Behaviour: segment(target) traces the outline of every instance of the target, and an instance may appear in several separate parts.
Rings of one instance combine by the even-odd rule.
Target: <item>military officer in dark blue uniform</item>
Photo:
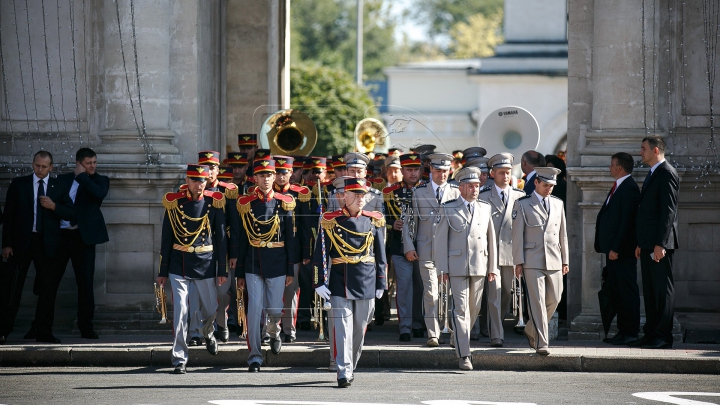
[[[278,355],[282,346],[279,334],[279,324],[283,308],[283,294],[286,286],[292,284],[294,276],[294,264],[300,262],[298,240],[293,230],[295,200],[292,196],[272,191],[275,178],[275,161],[271,159],[262,159],[254,161],[253,170],[256,186],[252,193],[239,198],[237,204],[238,211],[244,231],[240,233],[239,251],[237,257],[243,258],[237,263],[236,274],[239,289],[247,286],[248,296],[247,319],[247,342],[249,353],[248,363],[250,372],[259,372],[264,358],[261,349],[262,331],[261,323],[263,308],[268,318],[267,332],[270,336],[270,346],[273,353]]]
[[[163,222],[159,272],[156,283],[164,286],[169,278],[172,290],[174,337],[172,352],[172,363],[177,374],[185,374],[189,349],[187,343],[188,294],[191,284],[197,290],[200,320],[202,333],[206,340],[207,350],[214,355],[218,352],[217,343],[213,335],[217,306],[217,293],[216,286],[226,282],[227,276],[226,261],[216,261],[215,257],[226,257],[227,247],[224,210],[226,201],[222,193],[205,190],[209,169],[206,165],[188,165],[186,173],[186,190],[164,195],[163,204],[166,210]]]
[[[311,233],[308,224],[308,203],[311,197],[311,192],[307,187],[291,183],[290,179],[293,170],[294,158],[289,156],[273,155],[276,165],[276,177],[272,188],[276,192],[293,196],[296,200],[295,219],[293,230],[299,242],[298,247],[309,245],[309,240]],[[300,291],[299,282],[299,276],[300,262],[294,264],[294,275],[292,284],[286,286],[283,299],[284,305],[282,320],[282,328],[285,335],[285,343],[291,343],[296,340],[296,325],[298,317],[298,307]],[[303,249],[301,258],[307,260],[311,259],[309,249]]]
[[[385,221],[382,212],[361,210],[365,204],[365,195],[368,191],[365,179],[359,178],[345,179],[345,206],[340,210],[323,214],[321,222],[322,238],[318,240],[313,257],[314,283],[315,291],[332,305],[330,318],[334,325],[333,336],[337,367],[337,381],[339,387],[348,387],[354,379],[354,370],[360,358],[366,329],[373,316],[374,300],[381,297],[386,288],[386,261],[384,233]]]

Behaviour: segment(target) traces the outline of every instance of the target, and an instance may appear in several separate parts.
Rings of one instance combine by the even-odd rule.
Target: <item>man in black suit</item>
[[[94,305],[94,296],[93,285],[95,266],[95,246],[109,241],[106,225],[100,207],[109,190],[109,177],[96,173],[97,163],[96,153],[91,148],[80,148],[76,154],[76,165],[73,172],[58,176],[58,180],[66,185],[75,208],[76,214],[76,220],[70,221],[61,221],[61,247],[56,263],[59,267],[60,274],[64,274],[69,260],[71,259],[78,291],[78,301],[77,322],[82,338],[97,340],[98,336],[93,329]]]
[[[636,221],[637,233],[637,246],[634,255],[641,260],[641,268],[646,320],[643,330],[644,337],[629,343],[630,346],[648,348],[670,348],[673,342],[672,331],[674,312],[674,283],[672,273],[672,262],[674,250],[678,248],[677,230],[679,221],[677,217],[679,180],[676,170],[664,159],[665,145],[662,137],[655,135],[644,137],[641,146],[641,160],[651,168],[644,181],[640,197]]]
[[[4,343],[6,337],[12,331],[18,310],[24,283],[31,262],[35,264],[37,280],[36,284],[39,297],[36,312],[37,342],[61,343],[52,334],[52,326],[54,314],[54,304],[59,278],[53,262],[59,255],[61,235],[60,226],[61,219],[74,220],[75,214],[67,187],[61,182],[49,176],[53,166],[52,154],[45,151],[40,151],[35,154],[33,161],[33,174],[13,179],[7,191],[5,211],[5,222],[3,227],[2,254],[4,259],[11,261],[12,265],[5,266],[0,276],[0,343]]]
[[[536,175],[535,170],[536,167],[542,167],[546,166],[545,156],[535,150],[529,150],[522,155],[521,160],[521,171],[526,174],[523,190],[530,196],[535,189],[535,184],[534,180]]]
[[[637,260],[635,256],[636,238],[635,224],[640,191],[638,185],[631,176],[633,170],[634,160],[630,154],[621,152],[612,156],[610,167],[611,176],[616,180],[597,216],[595,236],[595,251],[606,254],[607,272],[607,282],[610,286],[612,302],[617,311],[618,334],[605,342],[617,345],[626,344],[637,339],[640,319],[640,300],[637,282]]]

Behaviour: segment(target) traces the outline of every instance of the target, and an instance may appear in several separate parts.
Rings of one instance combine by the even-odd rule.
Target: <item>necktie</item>
[[[439,204],[441,200],[440,192],[440,188],[439,186],[436,190],[436,198],[438,202]]]
[[[613,195],[617,187],[617,181],[616,181],[611,189],[610,194],[608,198],[607,202],[608,204]]]
[[[471,215],[471,217],[473,213],[472,209],[472,207],[471,203],[468,203],[467,206],[467,208]]]
[[[652,170],[650,170],[647,175],[644,181],[643,186],[643,190],[644,190],[652,174]]]
[[[38,181],[38,185],[36,207],[36,226],[35,228],[37,233],[42,233],[44,229],[44,214],[43,216],[44,211],[42,206],[40,202],[40,197],[45,196],[44,182],[42,179]]]
[[[547,205],[546,200],[544,197],[542,200],[542,205],[546,213],[549,213]]]
[[[505,200],[504,191],[501,191],[500,193],[500,197],[503,204],[504,206],[505,204]]]

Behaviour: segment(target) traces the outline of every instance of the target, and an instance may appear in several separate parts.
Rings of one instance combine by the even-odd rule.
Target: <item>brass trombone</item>
[[[154,287],[156,302],[156,311],[161,314],[161,319],[159,324],[167,324],[167,298],[164,290],[164,286],[154,283]]]
[[[244,290],[238,285],[236,280],[236,304],[238,313],[237,314],[237,319],[238,327],[242,327],[243,333],[238,337],[242,338],[246,338],[247,334],[247,316],[244,303]]]
[[[331,306],[330,302],[326,302],[316,291],[314,299],[314,304],[311,313],[311,321],[314,328],[319,328],[319,335],[317,341],[325,341],[329,336],[325,336],[323,321],[323,316],[322,311],[324,310],[329,313]]]
[[[519,334],[523,334],[523,331],[526,325],[524,320],[523,311],[523,300],[524,296],[522,287],[521,276],[515,276],[513,280],[513,286],[511,291],[512,295],[513,303],[513,316],[518,316],[518,323],[514,327],[514,331]]]

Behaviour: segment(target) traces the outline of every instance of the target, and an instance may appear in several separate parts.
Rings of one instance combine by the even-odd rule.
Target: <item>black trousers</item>
[[[651,249],[641,249],[641,269],[646,319],[643,329],[645,336],[651,339],[659,338],[668,343],[673,344],[672,332],[674,313],[674,282],[671,269],[674,250],[667,250],[664,258],[658,262],[651,259],[650,254],[654,251]]]
[[[65,272],[68,262],[71,260],[78,292],[78,306],[77,315],[78,327],[81,332],[88,332],[93,330],[93,322],[95,305],[93,285],[94,283],[95,261],[96,254],[95,245],[88,245],[83,242],[79,230],[75,230],[61,229],[62,237],[58,257],[54,262],[58,267],[57,271],[59,276],[56,280],[57,285],[53,286],[56,296],[59,284]]]
[[[637,337],[639,331],[640,317],[640,305],[639,288],[637,284],[637,259],[634,257],[625,257],[621,256],[615,260],[611,260],[606,256],[608,282],[611,290],[611,300],[613,305],[617,312],[617,324],[619,333],[631,337]]]
[[[45,248],[42,234],[32,233],[30,248],[22,254],[15,252],[0,269],[0,335],[7,336],[13,331],[16,318],[19,308],[24,285],[30,265],[33,262],[36,270],[36,280],[33,291],[42,296],[49,284],[47,279],[53,275],[51,259],[45,253]],[[39,300],[38,307],[42,304]]]

